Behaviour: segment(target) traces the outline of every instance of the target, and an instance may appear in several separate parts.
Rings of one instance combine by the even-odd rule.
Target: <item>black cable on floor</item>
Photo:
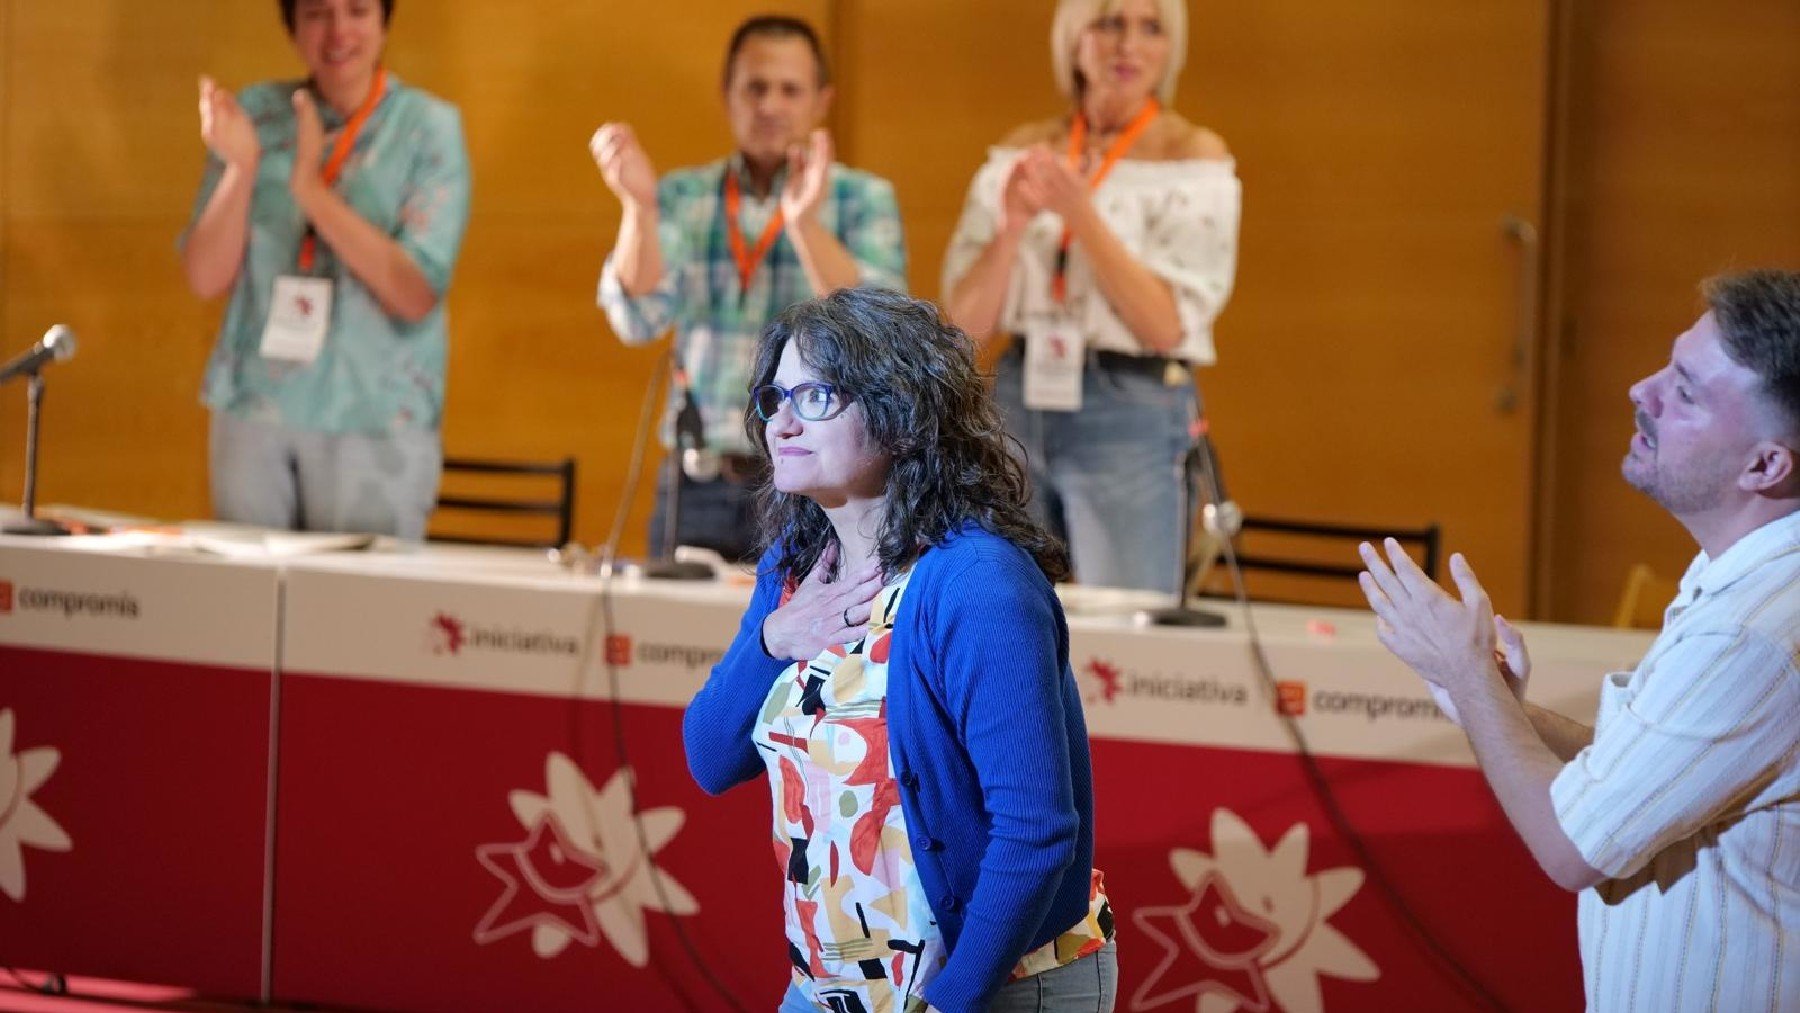
[[[1494,992],[1436,938],[1400,892],[1345,813],[1295,717],[1277,708],[1277,715],[1291,741],[1307,781],[1327,814],[1328,820],[1407,931],[1443,973],[1456,985],[1486,1008],[1504,1013],[1507,1007]],[[1243,616],[1253,663],[1271,703],[1278,699],[1277,681],[1255,622],[1254,612],[1231,537],[1221,539],[1222,549],[1235,590],[1234,599]]]
[[[9,965],[0,965],[1,969],[23,990],[49,996],[66,996],[70,994],[65,975],[46,971],[44,983],[33,985],[15,968]]]
[[[643,464],[652,428],[651,418],[655,395],[672,368],[673,348],[660,361],[645,389],[624,488],[608,538],[600,552],[599,590],[595,597],[577,677],[583,680],[592,660],[595,645],[610,643],[615,627],[612,605],[619,546],[644,469]],[[599,656],[606,669],[612,716],[612,732],[619,768],[634,772],[626,778],[632,822],[644,860],[652,859],[649,841],[638,800],[634,768],[631,766],[623,717],[623,702],[617,666],[602,647]],[[706,961],[676,915],[661,878],[651,874],[650,881],[682,949],[708,985],[732,1010],[745,1013],[742,1005]],[[581,742],[580,695],[571,711],[575,716],[575,743]],[[692,1009],[696,1007],[671,979],[685,1007]]]

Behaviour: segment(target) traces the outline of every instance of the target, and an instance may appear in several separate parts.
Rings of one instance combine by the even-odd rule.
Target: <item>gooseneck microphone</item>
[[[666,504],[663,521],[663,559],[646,562],[643,571],[646,577],[680,580],[711,580],[714,576],[713,568],[707,563],[675,559],[680,542],[681,488],[683,476],[690,482],[709,482],[718,477],[721,466],[719,455],[707,447],[705,423],[686,370],[676,365],[673,379],[679,402],[673,422],[675,440],[670,461]]]
[[[0,383],[22,376],[34,375],[50,362],[67,360],[75,354],[77,344],[73,330],[63,323],[50,327],[42,339],[29,349],[0,366]]]
[[[1205,415],[1200,413],[1190,426],[1190,437],[1192,441],[1201,493],[1205,500],[1202,510],[1204,529],[1216,539],[1233,539],[1240,532],[1243,522],[1243,512],[1236,502],[1228,497],[1217,451],[1210,438],[1210,424]]]
[[[1176,588],[1173,603],[1166,607],[1140,610],[1136,615],[1138,624],[1197,627],[1217,627],[1226,625],[1226,617],[1216,612],[1190,607],[1188,603],[1190,565],[1197,543],[1207,553],[1197,580],[1202,579],[1212,551],[1220,543],[1229,543],[1242,525],[1242,513],[1235,503],[1226,498],[1222,473],[1215,448],[1210,438],[1210,424],[1204,414],[1199,414],[1190,422],[1188,445],[1176,460],[1174,471],[1177,493],[1177,528],[1182,542],[1176,558]],[[1208,537],[1204,542],[1196,542],[1191,496],[1196,484],[1204,503],[1203,524]]]
[[[0,528],[5,534],[44,535],[66,535],[70,529],[61,522],[36,517],[36,490],[41,407],[45,385],[41,370],[47,363],[69,359],[77,349],[74,333],[67,325],[58,324],[51,327],[40,341],[27,351],[0,365],[0,384],[16,377],[28,377],[24,490],[21,504],[23,520]]]
[[[678,369],[674,378],[680,395],[680,404],[674,419],[675,445],[680,454],[681,468],[691,482],[709,482],[717,478],[722,470],[719,455],[708,447],[704,419],[699,408],[689,377],[684,369]]]

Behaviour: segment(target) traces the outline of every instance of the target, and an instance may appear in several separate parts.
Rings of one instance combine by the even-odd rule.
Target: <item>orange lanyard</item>
[[[1159,103],[1153,98],[1148,100],[1104,153],[1100,164],[1087,180],[1090,191],[1097,189],[1116,164],[1128,152],[1159,112]],[[1066,298],[1066,273],[1068,257],[1073,237],[1066,224],[1061,235],[1052,282],[1052,292],[1057,303],[1062,304]],[[1070,130],[1068,156],[1070,168],[1078,171],[1086,140],[1087,124],[1084,112],[1077,112]]]
[[[321,172],[322,181],[328,189],[334,187],[353,148],[358,135],[384,94],[387,80],[385,68],[378,68],[369,93],[341,130]],[[317,236],[310,223],[300,248],[298,264],[301,272],[311,272],[316,258]]]
[[[725,208],[728,235],[740,282],[740,301],[746,296],[753,276],[784,227],[784,219],[779,207],[766,225],[753,250],[749,246],[740,224],[741,190],[737,172],[732,166],[727,165],[725,175]]]

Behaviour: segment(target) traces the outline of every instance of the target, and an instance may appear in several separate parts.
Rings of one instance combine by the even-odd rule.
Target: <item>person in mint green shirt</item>
[[[287,529],[371,532],[420,539],[435,497],[442,456],[440,438],[447,350],[446,294],[469,215],[470,169],[457,108],[402,81],[380,63],[394,0],[277,0],[294,49],[310,73],[306,81],[256,83],[235,96],[206,77],[200,83],[200,130],[210,158],[180,250],[189,286],[201,298],[230,297],[204,379],[203,402],[211,409],[210,470],[214,513],[223,520]]]

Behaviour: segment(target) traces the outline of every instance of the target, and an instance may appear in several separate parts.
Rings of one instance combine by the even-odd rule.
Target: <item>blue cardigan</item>
[[[1021,957],[1082,920],[1088,908],[1093,844],[1091,770],[1085,721],[1069,659],[1068,632],[1059,600],[1028,552],[970,523],[919,558],[904,595],[891,644],[888,690],[889,743],[916,866],[949,953],[947,964],[926,986],[926,999],[945,1013],[982,1011]],[[765,772],[764,762],[752,741],[752,725],[773,682],[789,663],[768,657],[762,647],[761,624],[778,604],[785,575],[775,569],[776,549],[759,562],[757,585],[737,636],[683,716],[689,770],[703,790],[715,795]]]

